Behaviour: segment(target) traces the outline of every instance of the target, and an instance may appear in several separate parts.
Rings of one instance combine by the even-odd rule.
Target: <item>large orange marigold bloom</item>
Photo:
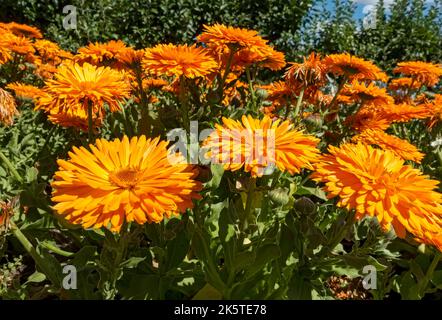
[[[173,76],[191,78],[203,77],[217,70],[218,66],[214,58],[209,55],[206,49],[194,45],[190,46],[186,45],[161,44],[154,47],[155,48],[146,49],[145,56],[143,60],[143,66],[152,74],[159,76]]]
[[[97,139],[95,145],[90,145],[90,151],[83,147],[75,147],[69,154],[70,160],[58,160],[59,170],[55,174],[52,184],[53,190],[52,199],[55,203],[54,209],[67,220],[74,224],[80,224],[85,228],[97,228],[106,227],[114,231],[119,231],[124,222],[130,222],[135,221],[140,224],[162,221],[165,217],[184,212],[188,208],[194,207],[192,200],[200,197],[197,193],[201,188],[201,184],[193,179],[197,173],[189,165],[180,163],[172,164],[169,160],[168,155],[167,142],[156,139],[148,139],[144,136],[129,138],[125,135],[122,140],[116,139],[110,142],[103,139]]]
[[[2,123],[6,125],[12,125],[13,123],[13,117],[18,114],[18,110],[17,110],[15,101],[11,94],[1,88],[0,89],[0,123]]]
[[[351,139],[355,142],[360,142],[371,145],[376,145],[385,150],[389,150],[399,157],[405,160],[410,160],[419,163],[421,162],[425,155],[419,151],[416,147],[405,140],[403,140],[395,136],[390,135],[380,130],[367,129]]]
[[[280,122],[279,120],[272,122],[271,118],[266,116],[261,120],[248,115],[242,117],[242,121],[235,120],[227,118],[222,119],[224,125],[216,125],[215,131],[205,140],[204,145],[209,149],[206,155],[214,162],[223,164],[226,170],[236,171],[242,168],[247,172],[251,172],[252,176],[259,177],[265,174],[265,169],[275,165],[280,171],[287,171],[291,174],[299,173],[302,168],[312,169],[312,164],[318,157],[319,151],[316,149],[319,139],[304,134],[300,131],[293,129],[293,125],[288,121]]]
[[[352,80],[354,79],[363,80],[376,80],[387,81],[388,77],[383,71],[371,62],[355,56],[346,53],[340,54],[333,54],[326,56],[323,60],[323,64],[327,67],[328,71],[337,75],[344,76]]]
[[[315,164],[316,170],[312,176],[314,180],[325,183],[325,188],[329,198],[339,197],[337,206],[355,210],[357,219],[367,216],[376,217],[382,227],[387,232],[392,226],[399,237],[404,238],[407,231],[414,235],[419,241],[434,244],[442,251],[442,195],[434,190],[439,182],[429,179],[418,170],[406,164],[391,151],[377,149],[361,143],[355,144],[347,143],[338,148],[333,146],[328,147],[330,154],[324,155],[320,161]]]
[[[400,62],[397,67],[392,71],[395,73],[400,73],[407,76],[411,77],[418,82],[427,86],[433,86],[437,84],[439,80],[442,75],[442,65],[418,61],[410,61],[406,62]]]

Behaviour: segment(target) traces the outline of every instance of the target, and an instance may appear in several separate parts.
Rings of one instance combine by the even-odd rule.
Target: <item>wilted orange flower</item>
[[[293,86],[297,86],[298,83],[302,83],[304,87],[311,85],[318,85],[322,84],[325,78],[326,74],[326,66],[322,62],[319,54],[312,53],[306,58],[305,56],[303,63],[295,63],[293,62],[289,63],[291,66],[287,70],[285,74],[285,78],[288,83]]]
[[[270,167],[275,166],[282,171],[287,171],[291,174],[299,173],[302,168],[312,169],[312,163],[318,158],[319,152],[316,148],[319,139],[304,134],[300,131],[293,129],[293,125],[288,121],[280,122],[279,120],[272,122],[271,118],[265,115],[262,120],[256,119],[250,116],[243,116],[241,121],[225,118],[222,119],[224,125],[216,125],[215,130],[203,143],[208,149],[206,156],[214,162],[223,164],[226,170],[236,171],[242,168],[247,172],[251,172],[252,176],[259,177],[265,174],[265,170]]]
[[[435,94],[434,100],[429,103],[424,104],[423,106],[426,110],[428,114],[429,118],[428,125],[431,129],[437,123],[442,122],[442,94]]]
[[[193,207],[192,199],[200,199],[197,193],[201,188],[201,183],[193,179],[197,173],[190,165],[179,163],[171,163],[168,157],[167,142],[156,139],[148,139],[144,136],[129,138],[125,135],[122,140],[116,139],[110,142],[103,139],[97,139],[95,145],[90,145],[90,151],[83,147],[74,147],[69,154],[70,160],[58,160],[59,170],[54,175],[52,199],[56,203],[54,209],[67,220],[74,224],[80,224],[85,228],[97,228],[106,227],[113,231],[119,231],[124,222],[130,222],[135,221],[140,224],[161,222],[165,217],[184,212],[189,208]]]
[[[417,80],[412,78],[402,77],[403,78],[392,79],[390,83],[388,84],[388,88],[391,90],[410,89],[417,89],[423,85],[418,81]]]
[[[355,79],[362,80],[376,80],[387,81],[388,77],[383,71],[371,62],[355,56],[353,56],[347,53],[340,54],[332,54],[327,56],[323,59],[323,63],[326,67],[328,71],[337,75],[344,76],[351,80]]]
[[[81,64],[87,62],[93,65],[98,66],[110,66],[119,69],[123,66],[119,59],[119,55],[124,52],[128,49],[124,42],[120,40],[112,40],[106,43],[90,43],[88,46],[78,49],[78,54],[73,58],[75,62]]]
[[[18,110],[17,110],[15,101],[11,94],[1,88],[0,89],[0,123],[2,123],[6,125],[12,125],[13,123],[13,117],[18,114]]]
[[[186,45],[161,44],[154,47],[155,48],[146,49],[143,64],[147,71],[157,76],[173,76],[191,78],[203,77],[215,71],[219,66],[204,48],[197,47],[194,45],[190,46]]]
[[[415,146],[411,144],[407,141],[394,136],[388,134],[380,130],[366,129],[359,134],[353,137],[352,141],[356,142],[360,142],[371,145],[376,145],[385,150],[390,150],[397,156],[405,160],[410,160],[419,163],[421,162],[425,155],[418,150]]]
[[[214,47],[232,46],[232,45],[243,48],[247,48],[260,47],[266,45],[267,41],[260,36],[257,31],[240,28],[233,27],[220,24],[215,24],[211,26],[204,25],[204,32],[196,38],[199,41],[205,43],[209,46]]]
[[[124,79],[123,74],[108,67],[98,67],[85,63],[81,66],[75,63],[60,66],[56,74],[54,79],[48,80],[44,89],[46,96],[42,97],[37,101],[36,108],[48,111],[52,110],[51,114],[59,113],[74,114],[78,112],[80,116],[87,112],[89,104],[92,104],[93,117],[101,118],[104,113],[104,104],[107,104],[112,112],[120,110],[119,101],[130,96],[130,89],[129,85]]]
[[[382,228],[386,231],[393,227],[398,237],[405,238],[406,230],[422,241],[436,245],[442,251],[441,233],[442,229],[442,194],[434,191],[439,181],[429,179],[418,170],[406,164],[391,151],[377,149],[361,143],[355,144],[347,143],[338,148],[333,146],[328,147],[330,154],[326,154],[315,165],[316,170],[312,176],[315,181],[325,183],[325,188],[329,198],[339,197],[337,206],[356,210],[356,218],[360,219],[366,215],[377,218]]]
[[[409,61],[407,62],[400,62],[397,67],[392,71],[395,73],[400,73],[410,77],[422,84],[430,87],[436,85],[442,75],[442,65],[418,61]]]
[[[349,102],[358,102],[364,104],[380,105],[381,104],[389,104],[394,102],[393,98],[388,94],[385,88],[378,87],[373,83],[369,83],[367,86],[364,82],[360,82],[354,79],[350,84],[345,85],[340,95],[349,97]]]
[[[30,26],[24,24],[20,24],[15,22],[11,22],[9,23],[0,23],[0,28],[2,28],[8,30],[12,33],[17,36],[22,36],[30,38],[35,38],[39,39],[44,37],[43,36],[41,32],[38,28]]]
[[[32,85],[29,85],[21,83],[16,82],[14,83],[10,83],[5,87],[13,91],[17,97],[24,99],[28,99],[32,100],[41,96],[42,94],[42,89],[39,88]]]

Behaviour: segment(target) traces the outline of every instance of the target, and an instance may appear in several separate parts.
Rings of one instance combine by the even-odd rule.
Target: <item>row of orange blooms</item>
[[[101,125],[106,111],[105,106],[112,112],[121,110],[121,102],[133,96],[139,103],[159,104],[151,89],[157,89],[177,95],[185,94],[189,86],[198,86],[205,92],[214,86],[222,87],[221,103],[230,109],[234,100],[241,100],[241,94],[252,95],[258,90],[266,90],[265,99],[271,102],[271,106],[262,107],[263,119],[244,116],[241,121],[225,118],[215,128],[217,133],[227,132],[241,145],[240,150],[253,150],[253,145],[244,146],[239,133],[245,129],[252,134],[260,129],[275,129],[275,156],[271,161],[282,171],[297,175],[301,169],[313,170],[312,179],[325,184],[324,188],[330,198],[337,197],[337,205],[355,211],[357,219],[368,215],[376,218],[385,231],[393,227],[398,236],[404,238],[409,231],[418,242],[430,244],[442,250],[442,195],[435,190],[438,184],[404,161],[420,162],[424,156],[415,146],[385,131],[392,125],[422,118],[431,130],[442,118],[442,94],[428,94],[428,90],[438,84],[442,73],[441,65],[418,61],[400,62],[393,72],[403,77],[392,79],[372,62],[345,53],[329,55],[323,58],[313,53],[301,63],[290,63],[282,80],[266,85],[252,85],[250,74],[261,67],[279,71],[286,66],[284,54],[275,50],[255,31],[221,25],[206,26],[197,39],[202,45],[182,45],[164,44],[138,51],[119,41],[90,44],[74,55],[59,48],[57,44],[44,39],[37,28],[15,23],[0,24],[0,67],[4,70],[28,70],[45,83],[43,88],[16,82],[8,84],[6,88],[15,92],[16,97],[35,100],[35,109],[46,112],[49,120],[58,125],[87,129],[91,120],[96,128]],[[86,227],[107,227],[117,232],[125,222],[155,222],[193,207],[193,200],[198,199],[202,184],[196,180],[197,170],[189,165],[173,165],[167,160],[167,142],[142,136],[112,140],[99,139],[87,149],[83,147],[73,149],[68,160],[58,160],[59,168],[52,181],[54,209],[70,222]],[[317,147],[319,140],[295,128],[292,122],[286,118],[292,114],[290,107],[295,102],[302,117],[326,117],[333,120],[345,105],[357,105],[358,109],[344,121],[356,133],[353,138],[337,147],[330,146],[328,154],[321,155]],[[0,121],[10,125],[17,112],[15,100],[7,91],[0,89]],[[268,164],[261,161],[244,161],[225,163],[225,170],[244,170],[256,178],[262,175],[262,168]],[[325,93],[331,76],[338,80],[334,96]],[[212,136],[205,141],[205,145],[221,144],[221,150],[231,150]],[[245,72],[249,83],[240,80]],[[222,156],[233,159],[231,152]]]

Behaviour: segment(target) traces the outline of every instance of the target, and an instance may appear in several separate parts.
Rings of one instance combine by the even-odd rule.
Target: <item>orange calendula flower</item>
[[[247,48],[260,47],[266,45],[267,41],[260,36],[257,31],[240,28],[233,27],[220,24],[215,24],[211,26],[204,25],[204,30],[202,34],[197,37],[197,40],[206,44],[211,47],[234,46],[243,48]]]
[[[80,48],[77,55],[73,58],[75,62],[81,64],[87,62],[93,65],[98,66],[108,66],[113,67],[119,69],[122,67],[121,62],[119,59],[121,53],[129,49],[122,40],[112,40],[106,43],[90,43],[88,46]]]
[[[434,100],[429,103],[427,103],[423,106],[426,110],[428,114],[429,118],[428,125],[431,129],[434,125],[438,123],[442,123],[442,94],[435,94],[435,96]]]
[[[421,105],[415,106],[405,103],[400,104],[392,104],[384,105],[380,106],[379,111],[383,113],[387,119],[388,119],[392,122],[407,122],[413,119],[424,119],[429,116],[428,111],[425,107]]]
[[[2,28],[8,30],[15,35],[20,36],[39,39],[43,38],[43,36],[41,32],[38,28],[31,26],[14,22],[9,22],[11,23],[0,23],[0,28]]]
[[[97,139],[94,145],[90,145],[90,151],[83,147],[74,147],[69,154],[70,160],[58,160],[59,170],[54,174],[52,200],[56,203],[54,209],[62,216],[73,224],[79,224],[86,228],[98,228],[105,227],[118,233],[124,222],[130,222],[134,221],[139,224],[161,222],[164,218],[184,212],[189,208],[193,208],[193,199],[200,199],[198,192],[201,188],[201,183],[193,179],[197,172],[187,164],[170,162],[167,142],[156,139],[148,139],[144,136],[129,138],[125,135],[122,140],[117,139],[110,141],[103,139]]]
[[[52,114],[61,113],[75,114],[76,109],[81,116],[88,110],[89,105],[92,105],[92,118],[101,118],[104,113],[104,104],[108,105],[111,112],[119,111],[120,107],[119,102],[130,96],[130,85],[125,81],[124,76],[121,72],[105,67],[98,67],[85,63],[81,66],[75,63],[66,65],[59,67],[54,79],[48,80],[44,89],[45,96],[37,100],[36,109],[42,109],[47,111]]]
[[[400,73],[415,79],[415,81],[424,85],[432,87],[438,83],[442,74],[442,65],[418,61],[410,61],[406,62],[400,62],[397,67],[392,71],[395,73]]]
[[[31,100],[35,99],[39,97],[43,94],[42,89],[34,86],[16,82],[14,83],[10,83],[5,87],[15,92],[16,97],[23,99],[27,99]]]
[[[37,62],[39,64],[51,64],[55,66],[59,65],[64,59],[71,59],[72,55],[71,53],[61,49],[57,44],[51,41],[44,39],[40,40],[36,40],[33,44],[34,48],[35,48],[38,55]]]
[[[282,69],[286,64],[284,54],[275,50],[269,46],[265,46],[259,50],[243,49],[235,53],[233,57],[232,64],[236,69],[242,69],[248,67],[252,65],[256,65],[263,68],[267,68],[276,71]],[[227,49],[224,55],[223,64],[229,59],[230,51]]]
[[[13,123],[13,117],[18,114],[18,111],[16,107],[16,103],[12,95],[8,92],[0,88],[0,123],[2,123],[6,125],[12,125]]]
[[[243,116],[241,121],[225,118],[222,119],[224,125],[216,125],[215,130],[204,142],[204,146],[208,148],[206,156],[214,162],[223,164],[226,170],[236,171],[242,168],[247,172],[250,172],[252,176],[259,177],[265,174],[266,169],[276,166],[280,171],[287,171],[291,174],[299,173],[302,168],[312,169],[312,163],[318,158],[319,152],[316,147],[320,139],[304,134],[300,131],[293,129],[293,125],[288,121],[280,122],[279,120],[272,122],[271,118],[265,115],[262,120],[256,119],[250,116]]]
[[[186,45],[161,44],[145,51],[145,57],[143,60],[143,65],[147,70],[149,72],[157,76],[173,76],[191,78],[204,77],[217,70],[218,65],[213,58],[208,53],[206,49],[194,45],[190,46]]]
[[[354,129],[358,131],[363,131],[367,129],[385,130],[389,127],[391,123],[390,119],[388,119],[384,113],[378,112],[370,108],[366,108],[362,107],[356,114],[348,116],[346,120],[345,119],[345,124],[350,126]]]
[[[285,81],[276,81],[266,85],[262,85],[258,87],[267,91],[267,95],[266,100],[273,102],[272,108],[266,108],[263,110],[272,112],[277,110],[282,106],[287,104],[288,99],[293,95],[293,91],[287,84]]]
[[[362,80],[374,80],[387,81],[388,77],[383,71],[371,62],[355,56],[353,56],[347,53],[340,54],[332,54],[327,56],[323,59],[323,63],[326,67],[328,71],[337,75],[344,76],[351,80],[355,79]]]
[[[339,197],[337,206],[356,210],[356,218],[360,219],[365,216],[376,217],[384,230],[388,231],[393,227],[398,237],[405,238],[407,230],[422,242],[434,244],[442,251],[442,195],[434,190],[439,182],[435,180],[431,180],[419,171],[408,165],[404,165],[404,161],[395,155],[392,151],[377,149],[361,143],[355,144],[347,143],[338,148],[333,146],[328,147],[330,154],[325,155],[315,164],[316,170],[312,176],[315,181],[325,183],[325,188],[329,198]]]
[[[402,78],[392,79],[390,83],[389,82],[388,87],[390,90],[411,89],[417,89],[421,87],[422,85],[420,82],[415,79],[411,78],[403,77]]]
[[[7,49],[11,55],[13,53],[17,55],[23,56],[26,61],[33,62],[35,58],[34,54],[35,50],[30,39],[22,36],[17,36],[11,33],[4,33],[0,38],[0,47],[8,48]]]
[[[269,42],[260,36],[257,31],[239,28],[225,26],[220,24],[216,24],[212,26],[204,25],[204,31],[201,35],[197,37],[198,41],[205,43],[213,52],[214,56],[218,59],[223,69],[230,63],[231,70],[240,70],[253,64],[264,68],[268,68],[272,70],[280,70],[286,65],[285,58],[283,53],[276,50],[266,43]]]
[[[349,84],[345,85],[340,95],[349,97],[349,101],[354,102],[365,104],[379,105],[382,104],[389,104],[394,102],[393,98],[388,94],[385,88],[377,87],[373,82],[367,85],[363,82],[355,80]]]
[[[313,52],[306,58],[305,56],[303,63],[289,63],[291,66],[287,70],[285,74],[285,78],[288,83],[293,86],[294,84],[295,86],[299,83],[302,83],[304,87],[311,85],[318,85],[322,84],[325,79],[326,73],[326,66],[323,64],[319,55]]]
[[[356,142],[360,142],[371,145],[376,145],[385,150],[390,150],[397,156],[405,160],[411,160],[420,164],[425,155],[418,150],[415,146],[411,144],[407,141],[394,136],[388,134],[380,130],[366,129],[352,139],[352,141]]]

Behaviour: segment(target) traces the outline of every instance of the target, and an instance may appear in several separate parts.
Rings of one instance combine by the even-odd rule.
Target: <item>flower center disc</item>
[[[110,173],[109,177],[111,181],[116,185],[122,188],[128,189],[132,188],[137,184],[138,180],[138,176],[139,172],[137,170],[131,169],[121,169]]]

